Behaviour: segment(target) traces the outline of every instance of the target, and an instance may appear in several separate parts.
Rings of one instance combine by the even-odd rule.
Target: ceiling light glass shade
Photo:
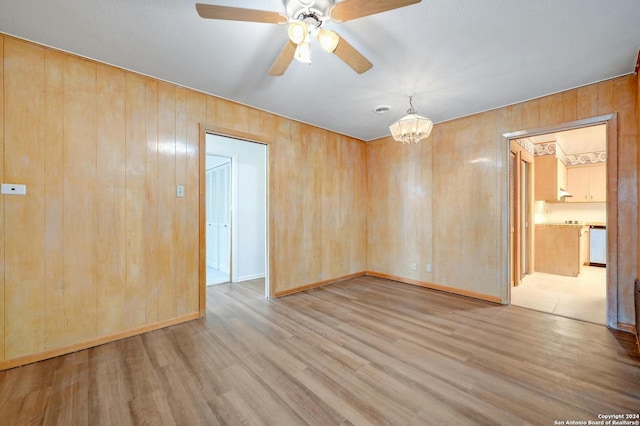
[[[414,113],[410,113],[392,124],[389,128],[394,139],[403,143],[403,144],[416,143],[420,140],[428,137],[433,127],[433,122],[429,119],[418,115]]]
[[[304,41],[308,36],[308,27],[306,23],[302,21],[295,21],[290,24],[288,31],[288,36],[292,42],[298,45]]]
[[[318,32],[317,39],[323,49],[329,53],[333,53],[337,46],[340,39],[338,35],[333,31],[322,28]]]
[[[311,63],[311,45],[308,39],[300,43],[296,48],[294,56],[295,59],[301,62],[309,64]]]

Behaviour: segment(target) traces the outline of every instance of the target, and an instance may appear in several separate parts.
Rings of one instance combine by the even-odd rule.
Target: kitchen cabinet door
[[[606,202],[606,165],[601,166],[595,166],[588,169],[590,172],[589,178],[590,186],[590,202]]]
[[[572,196],[568,198],[568,202],[589,202],[589,168],[585,167],[568,168],[568,189],[567,189]]]
[[[535,200],[550,201],[557,201],[561,199],[559,195],[560,190],[566,190],[567,186],[567,167],[554,155],[543,156],[535,157]]]
[[[535,157],[534,163],[535,171],[535,200],[549,201],[550,200],[557,200],[557,172],[556,157],[554,156],[549,155],[545,156]]]
[[[568,202],[606,202],[606,165],[598,165],[596,166],[576,167],[568,169],[568,190],[573,196],[568,198]]]

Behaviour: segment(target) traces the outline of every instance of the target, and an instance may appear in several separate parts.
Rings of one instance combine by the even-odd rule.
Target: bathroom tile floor
[[[537,272],[525,276],[520,285],[511,289],[511,304],[561,316],[601,324],[606,324],[606,268],[585,266],[578,277],[571,277]]]

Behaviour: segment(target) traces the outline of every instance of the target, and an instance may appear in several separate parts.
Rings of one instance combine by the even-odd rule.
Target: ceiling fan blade
[[[285,24],[288,22],[288,18],[283,14],[276,12],[264,11],[260,10],[240,8],[220,6],[197,3],[196,5],[196,9],[198,13],[202,18],[239,21],[280,24]]]
[[[296,47],[294,43],[287,39],[287,42],[276,60],[268,73],[272,76],[279,76],[283,75],[294,58]]]
[[[343,38],[339,35],[340,39],[336,48],[333,53],[337,56],[359,74],[362,74],[372,68],[372,63],[369,61],[359,52]]]
[[[333,20],[342,22],[375,14],[419,3],[422,0],[379,0],[375,1],[367,0],[343,0],[335,5],[331,11],[331,17]]]

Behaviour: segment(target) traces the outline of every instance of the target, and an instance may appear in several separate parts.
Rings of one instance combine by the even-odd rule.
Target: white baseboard
[[[250,275],[239,277],[233,280],[233,282],[239,282],[257,279],[266,277],[265,276],[265,273]]]

